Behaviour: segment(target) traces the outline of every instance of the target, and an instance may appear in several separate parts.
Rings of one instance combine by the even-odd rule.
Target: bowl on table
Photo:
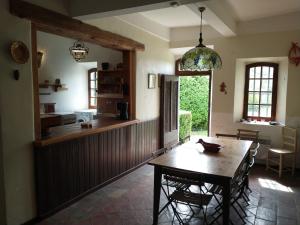
[[[211,152],[215,153],[219,152],[219,151],[221,148],[222,147],[218,144],[205,142],[203,139],[199,139],[197,143],[203,144],[202,145],[203,147],[205,152]]]

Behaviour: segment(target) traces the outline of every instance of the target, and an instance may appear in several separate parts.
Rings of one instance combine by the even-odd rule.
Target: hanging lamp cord
[[[202,42],[203,42],[202,33],[202,14],[205,9],[205,7],[199,7],[199,10],[201,14],[201,17],[200,30],[199,45],[196,47],[205,47]]]

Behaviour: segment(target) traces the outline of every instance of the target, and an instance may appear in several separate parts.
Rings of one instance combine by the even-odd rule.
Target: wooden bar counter
[[[35,171],[37,195],[37,212],[39,218],[44,218],[65,207],[87,194],[111,182],[148,161],[151,157],[151,153],[159,148],[159,118],[146,121],[130,120],[124,121],[111,118],[102,118],[92,122],[92,128],[81,128],[80,124],[75,124],[53,127],[49,136],[40,141],[36,141],[34,146],[35,166]]]
[[[95,120],[91,120],[92,128],[82,128],[80,123],[71,124],[67,125],[59,126],[50,128],[50,132],[49,136],[46,137],[41,140],[35,141],[34,144],[37,147],[47,146],[48,145],[66,141],[90,135],[99,133],[118,128],[120,128],[135,124],[139,122],[139,120],[120,120],[115,118],[107,117],[103,117]]]

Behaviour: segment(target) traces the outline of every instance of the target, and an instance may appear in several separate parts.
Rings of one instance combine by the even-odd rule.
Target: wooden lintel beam
[[[21,0],[10,0],[10,12],[14,15],[23,18],[28,19],[36,25],[37,29],[48,32],[92,43],[100,45],[104,47],[119,50],[144,50],[145,48],[144,44],[138,42],[133,40],[114,33],[99,29],[98,27],[87,24],[81,21],[53,11],[44,8]]]

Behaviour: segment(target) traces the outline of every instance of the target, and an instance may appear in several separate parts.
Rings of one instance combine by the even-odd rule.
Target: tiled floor
[[[130,174],[107,186],[87,196],[76,203],[38,224],[42,225],[152,225],[152,207],[153,185],[153,167],[145,165]],[[250,185],[253,191],[250,195],[251,203],[247,208],[248,220],[247,224],[264,225],[300,225],[300,174],[298,173],[295,177],[287,176],[283,179],[278,179],[276,175],[270,172],[266,172],[262,166],[255,166],[251,174],[250,181]],[[171,211],[166,211],[159,217],[160,225],[172,224],[173,217]],[[233,211],[232,218],[235,225],[242,224],[241,220],[238,220],[236,215]],[[189,224],[203,224],[198,220],[194,220]]]

